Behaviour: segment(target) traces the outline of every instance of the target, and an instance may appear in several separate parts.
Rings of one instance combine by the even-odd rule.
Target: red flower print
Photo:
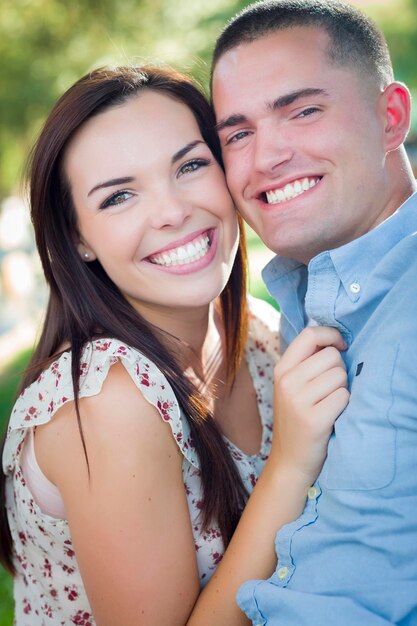
[[[162,416],[165,421],[169,421],[170,420],[170,416],[168,412],[170,410],[172,403],[165,401],[157,400],[157,405],[162,415]]]
[[[65,543],[65,545],[64,549],[65,553],[69,558],[73,558],[75,554],[75,553],[72,548],[72,544],[70,540],[67,540],[63,543]],[[71,548],[69,547],[70,545],[71,547]]]
[[[28,409],[27,414],[24,419],[26,420],[24,421],[30,421],[37,413],[37,409],[34,407],[32,406]]]
[[[78,592],[76,586],[74,585],[70,586],[65,586],[64,589],[65,593],[66,593],[68,598],[70,601],[74,601],[76,600],[78,596]]]
[[[52,570],[50,562],[47,558],[44,558],[44,563],[41,569],[43,570],[43,576],[46,577],[51,578],[52,576]]]
[[[107,351],[111,344],[111,342],[109,341],[101,343],[102,342],[97,342],[95,345],[95,349],[98,351]]]
[[[77,626],[93,626],[92,619],[92,615],[86,611],[78,610],[76,614],[71,617],[71,622]]]
[[[69,566],[63,563],[59,563],[63,571],[69,575],[71,575],[75,572],[75,568]]]
[[[52,613],[52,609],[51,606],[46,603],[42,606],[42,610],[44,613],[48,618],[52,618],[53,617]]]
[[[25,533],[22,531],[20,531],[18,535],[23,545],[26,545],[27,541],[27,539]]]
[[[141,384],[148,387],[150,386],[149,377],[150,376],[146,373],[142,373],[144,374],[141,374],[140,383]]]
[[[24,598],[23,601],[23,611],[26,615],[31,613],[32,609],[30,604],[27,598]]]

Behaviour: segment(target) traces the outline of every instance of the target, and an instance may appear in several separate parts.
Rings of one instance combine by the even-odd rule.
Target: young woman
[[[3,453],[5,498],[8,520],[3,521],[2,559],[15,574],[16,625],[48,624],[113,625],[246,624],[246,619],[235,605],[235,590],[245,578],[263,575],[274,567],[273,540],[276,530],[302,512],[308,490],[321,467],[334,420],[347,403],[346,378],[340,354],[344,342],[334,329],[310,329],[296,340],[277,366],[276,431],[271,455],[273,408],[272,382],[277,355],[277,314],[264,303],[245,299],[245,248],[241,226],[225,184],[212,114],[204,98],[188,79],[170,70],[143,67],[96,70],[76,83],[57,103],[46,122],[31,158],[31,209],[37,244],[51,293],[42,335],[12,414]],[[248,497],[270,454],[270,458],[214,580],[209,581],[232,537]]]

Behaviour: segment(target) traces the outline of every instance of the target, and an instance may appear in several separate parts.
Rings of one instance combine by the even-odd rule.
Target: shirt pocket
[[[368,358],[364,351],[361,358],[352,364],[349,374],[351,396],[349,404],[336,421],[334,431],[329,443],[328,454],[321,480],[328,489],[349,490],[372,490],[386,487],[394,478],[396,462],[396,428],[390,418],[394,399],[392,389],[394,372],[398,354],[398,346],[394,346],[384,351],[373,351]]]

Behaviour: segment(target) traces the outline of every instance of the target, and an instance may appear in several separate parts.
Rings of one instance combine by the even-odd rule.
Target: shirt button
[[[350,285],[349,289],[350,288],[351,293],[356,294],[357,294],[361,291],[361,287],[359,283],[355,282],[354,282]]]
[[[308,498],[308,499],[312,500],[316,498],[319,494],[319,490],[318,488],[313,486],[309,489],[307,494]]]
[[[283,580],[288,577],[289,573],[289,571],[288,567],[284,566],[281,566],[277,571],[277,578],[278,576],[279,580]]]

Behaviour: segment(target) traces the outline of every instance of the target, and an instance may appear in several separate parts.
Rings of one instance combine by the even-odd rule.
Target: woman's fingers
[[[347,349],[343,338],[335,328],[325,327],[309,327],[304,330],[290,345],[276,367],[274,373],[274,414],[275,418],[274,433],[271,457],[273,462],[283,463],[296,468],[314,481],[320,470],[327,453],[327,445],[335,421],[345,407],[349,399],[346,369],[340,351]]]
[[[317,352],[307,358],[290,369],[285,369],[279,368],[279,363],[275,369],[275,381],[276,383],[285,378],[289,379],[288,383],[290,386],[292,380],[298,389],[304,384],[315,379],[325,372],[335,367],[340,367],[344,368],[344,364],[342,358],[338,349],[332,346],[322,348]],[[284,379],[284,384],[286,384]]]
[[[350,398],[350,393],[346,387],[340,387],[334,391],[318,403],[312,410],[312,419],[317,417],[324,422],[328,422],[329,426],[333,426],[335,420],[335,416],[339,416],[346,407]]]
[[[316,327],[308,327],[302,331],[298,337],[292,341],[279,362],[276,369],[279,376],[281,376],[313,355],[325,348],[332,346],[339,351],[346,349],[345,343],[339,331],[331,327],[318,326]]]
[[[312,380],[305,386],[304,395],[304,400],[308,406],[314,406],[320,402],[325,398],[336,391],[340,388],[344,388],[347,389],[347,374],[345,368],[340,365],[324,371],[323,373]]]

